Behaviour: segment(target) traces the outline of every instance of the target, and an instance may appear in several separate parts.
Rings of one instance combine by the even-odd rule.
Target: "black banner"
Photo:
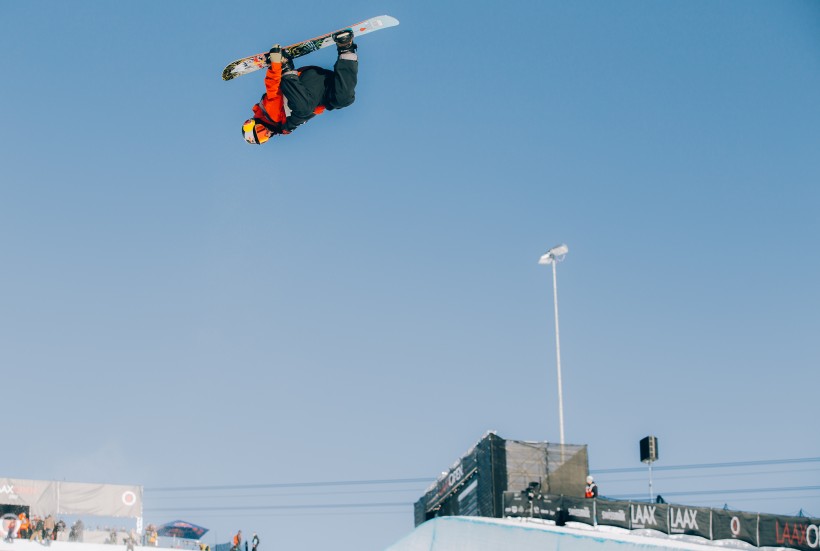
[[[21,513],[25,513],[28,518],[30,506],[26,505],[0,504],[0,516],[4,516],[8,514],[13,514],[16,518]]]
[[[630,506],[629,502],[602,500],[597,498],[595,507],[596,513],[596,520],[599,525],[615,526],[628,529],[630,526]]]
[[[759,519],[759,546],[786,547],[808,551],[815,551],[820,548],[820,521],[802,517],[789,517],[760,514]]]
[[[470,516],[502,517],[508,514],[502,510],[503,492],[507,488],[505,450],[505,441],[491,432],[483,438],[453,467],[436,481],[433,487],[422,496],[414,505],[415,526],[435,517],[460,514]]]
[[[557,520],[562,501],[561,496],[537,496],[531,501],[526,492],[504,492],[504,517],[529,517],[555,521]]]
[[[438,507],[457,489],[462,481],[470,476],[475,472],[477,467],[475,454],[471,453],[466,456],[454,467],[445,475],[438,480],[434,489],[427,493],[423,499],[426,510],[429,511]]]
[[[630,502],[631,513],[630,518],[630,529],[650,529],[668,533],[668,505],[652,503]]]
[[[673,535],[683,534],[699,536],[707,540],[739,540],[758,547],[771,547],[790,548],[802,551],[820,551],[820,519],[757,514],[724,510],[642,502],[631,502],[602,499],[589,499],[550,495],[535,495],[532,499],[527,492],[504,492],[504,516],[515,517],[531,517],[554,521],[560,526],[565,522],[579,522],[592,525],[616,526],[633,530],[650,529]]]
[[[757,532],[758,514],[738,512],[726,510],[712,509],[712,538],[715,540],[723,540],[732,539],[742,541],[754,545],[758,545],[757,536]]]
[[[699,536],[709,540],[711,536],[711,522],[710,509],[675,505],[669,505],[669,534],[681,534]]]
[[[557,521],[562,500],[561,497],[555,496],[539,496],[535,503],[534,516],[541,519]]]
[[[478,476],[476,475],[456,494],[457,498],[457,514],[461,516],[480,516],[479,510],[477,489],[478,485]]]
[[[594,525],[594,499],[579,498],[564,496],[561,503],[562,508],[565,512],[564,520],[568,522],[576,522]]]
[[[516,517],[529,516],[530,512],[530,503],[525,494],[518,492],[504,492],[504,517]]]

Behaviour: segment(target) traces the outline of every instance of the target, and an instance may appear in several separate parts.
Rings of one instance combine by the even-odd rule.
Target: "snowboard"
[[[332,35],[343,30],[351,29],[356,37],[386,28],[395,26],[399,24],[399,20],[387,15],[383,15],[368,19],[359,23],[301,42],[281,48],[293,58],[297,58],[334,44]],[[222,79],[226,81],[270,66],[269,53],[264,52],[237,60],[227,65],[222,74]]]

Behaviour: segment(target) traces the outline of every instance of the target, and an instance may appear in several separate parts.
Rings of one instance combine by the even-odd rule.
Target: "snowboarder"
[[[585,490],[585,498],[598,498],[598,487],[594,480],[593,476],[587,476],[586,481],[587,484]]]
[[[296,128],[323,111],[344,108],[354,103],[358,69],[357,45],[353,42],[354,36],[351,28],[334,34],[333,39],[336,44],[338,57],[332,71],[320,67],[310,66],[295,70],[292,61],[277,43],[270,51],[270,67],[266,70],[265,83],[266,91],[259,102],[253,106],[254,117],[244,121],[242,128],[243,137],[249,144],[262,144],[277,134],[289,134]]]

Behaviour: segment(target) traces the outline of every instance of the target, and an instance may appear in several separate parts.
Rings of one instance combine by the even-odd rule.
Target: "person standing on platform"
[[[587,476],[586,481],[585,498],[598,498],[598,487],[594,480],[593,476]]]

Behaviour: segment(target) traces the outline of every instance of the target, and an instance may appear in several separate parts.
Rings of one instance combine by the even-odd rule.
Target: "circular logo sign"
[[[736,537],[739,536],[741,531],[740,520],[737,516],[733,516],[730,523],[730,528],[732,535]]]
[[[137,498],[136,494],[132,491],[127,491],[122,494],[122,502],[127,506],[132,506],[136,504]]]

